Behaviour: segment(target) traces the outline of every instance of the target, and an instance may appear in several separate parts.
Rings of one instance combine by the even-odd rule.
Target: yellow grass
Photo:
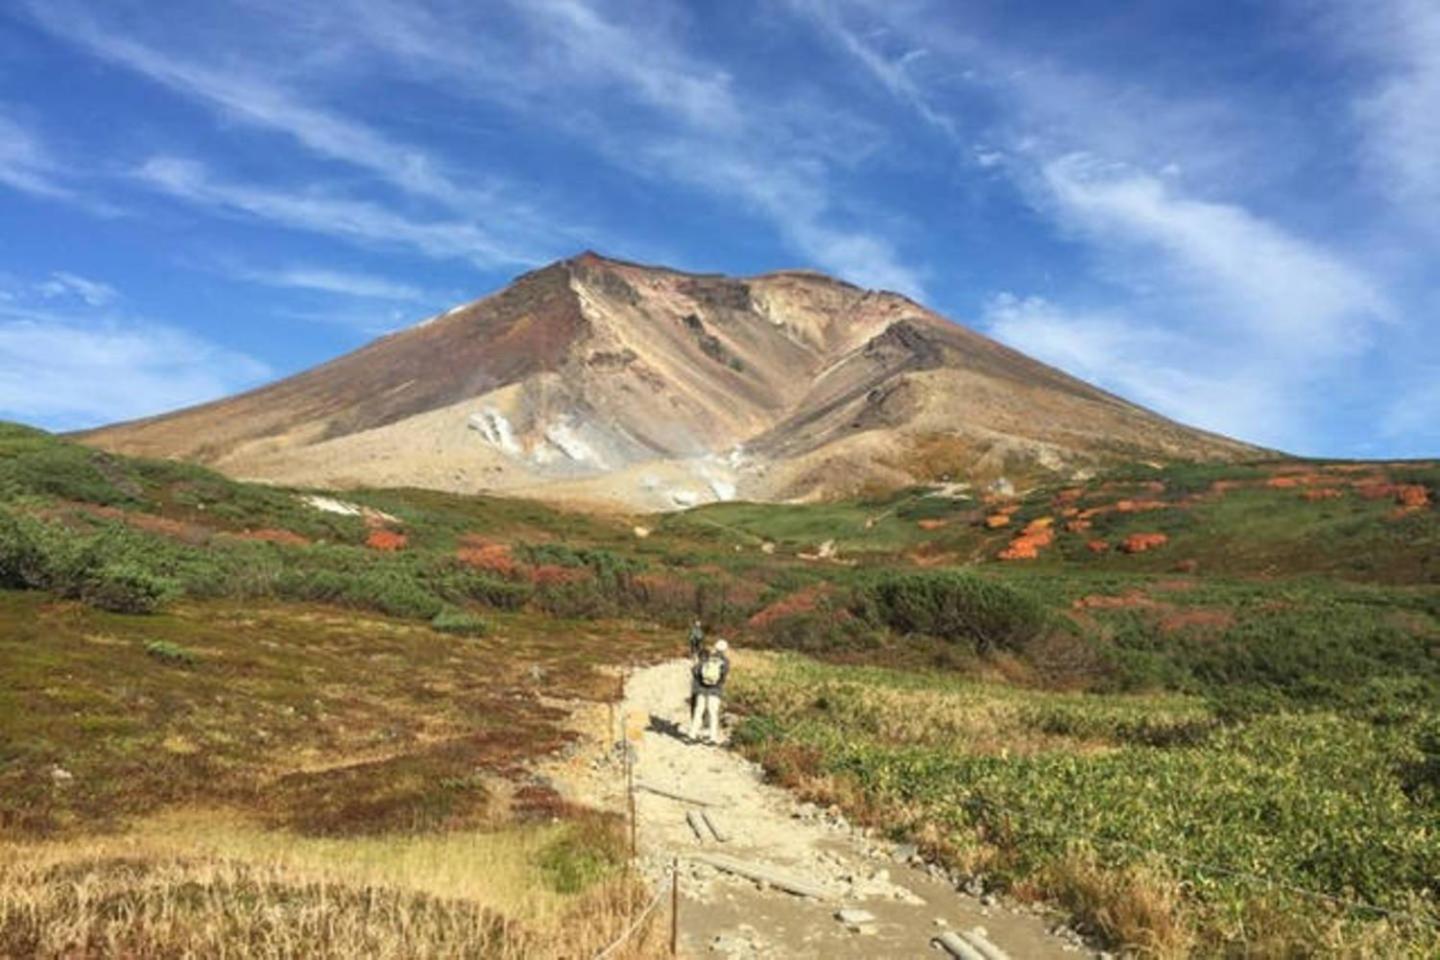
[[[504,831],[325,839],[264,830],[231,813],[191,811],[154,817],[121,834],[52,842],[0,844],[0,956],[356,957],[477,956],[508,958],[593,955],[624,928],[646,895],[636,882],[622,876],[604,880],[577,894],[555,892],[536,863],[547,846],[577,827],[563,824],[518,827]],[[622,957],[653,956],[653,930],[632,949]]]

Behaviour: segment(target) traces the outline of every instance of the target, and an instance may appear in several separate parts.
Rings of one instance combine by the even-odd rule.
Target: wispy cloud
[[[1213,192],[1264,179],[1288,162],[1278,149],[1271,170],[1246,172],[1240,159],[1253,146],[1251,120],[1210,99],[1171,99],[1014,50],[953,28],[926,26],[949,22],[927,4],[887,4],[864,0],[827,4],[791,0],[791,5],[831,36],[889,92],[924,121],[954,136],[960,121],[937,105],[942,97],[878,47],[877,35],[894,44],[936,44],[968,67],[967,95],[984,100],[995,121],[970,131],[975,142],[959,145],[967,161],[1002,174],[1059,235],[1084,242],[1097,280],[1119,292],[1107,305],[1075,307],[1032,296],[1000,295],[986,303],[981,321],[999,338],[1182,420],[1279,445],[1299,446],[1316,385],[1337,374],[1341,360],[1364,354],[1392,310],[1376,281],[1351,259]]]
[[[119,295],[115,288],[105,283],[87,278],[65,271],[54,271],[49,279],[39,284],[37,288],[41,295],[48,299],[76,297],[91,307],[102,307],[114,302]]]
[[[0,300],[0,415],[57,430],[78,429],[157,413],[221,397],[271,376],[272,371],[265,363],[168,325],[93,309],[89,304],[77,311],[47,301],[43,284],[28,284]]]
[[[292,228],[377,246],[404,246],[432,257],[462,259],[486,267],[534,263],[535,256],[525,256],[504,245],[497,245],[487,232],[467,221],[418,221],[373,203],[333,196],[319,191],[292,192],[216,178],[203,163],[178,157],[159,156],[150,158],[136,172],[137,179],[172,196],[217,209],[251,216]]]
[[[929,52],[924,46],[908,46],[897,55],[891,56],[849,23],[846,16],[847,4],[826,2],[822,0],[787,0],[791,8],[814,21],[883,86],[897,98],[907,104],[928,123],[952,139],[960,140],[961,127],[949,113],[934,106],[922,83],[915,81],[910,66],[929,57]],[[862,13],[867,12],[865,3],[860,5]]]
[[[1058,219],[1125,264],[1126,279],[1134,288],[1167,281],[1167,297],[1183,291],[1190,304],[1204,305],[1209,327],[1226,326],[1268,349],[1296,356],[1334,356],[1362,352],[1369,344],[1369,327],[1387,315],[1389,307],[1371,279],[1342,258],[1238,206],[1186,197],[1158,177],[1099,162],[1085,155],[1071,155],[1046,163],[1041,172],[1045,195],[1038,201]]]
[[[386,0],[356,0],[356,20],[372,45],[393,62],[457,94],[525,113],[528,123],[545,122],[599,154],[606,162],[649,181],[678,183],[742,205],[814,265],[864,284],[924,295],[922,270],[906,263],[891,239],[871,226],[860,227],[832,184],[833,169],[865,151],[853,138],[837,144],[831,132],[841,120],[808,104],[745,91],[698,46],[687,43],[672,8],[609,3],[594,0],[510,0],[505,8],[524,25],[527,57],[516,62],[511,51],[498,49],[485,24],[435,17],[424,4],[399,4]],[[620,121],[615,125],[589,114],[601,101]],[[617,111],[607,102],[613,95],[634,107]]]
[[[38,137],[32,132],[12,118],[0,112],[0,183],[19,191],[41,197],[66,200],[75,199],[75,194],[60,182],[58,166]]]
[[[309,266],[291,266],[272,270],[237,269],[232,272],[237,278],[274,287],[310,290],[353,298],[417,302],[431,301],[436,299],[418,287],[374,275]]]
[[[454,209],[481,208],[493,199],[493,194],[461,185],[426,150],[397,141],[367,125],[298,98],[293,93],[261,76],[258,70],[204,63],[150,47],[112,25],[102,25],[88,9],[59,0],[28,4],[33,18],[54,34],[86,48],[103,59],[128,68],[180,94],[213,107],[236,120],[280,132],[316,154],[369,170],[402,190],[439,201]]]
[[[1285,446],[1294,439],[1303,422],[1302,407],[1287,395],[1288,386],[1267,375],[1267,361],[1235,355],[1204,337],[1137,320],[1123,312],[1070,309],[1042,298],[1000,293],[986,303],[979,321],[991,335],[1033,356],[1183,422],[1206,429],[1270,445]]]
[[[1376,185],[1404,211],[1433,223],[1440,210],[1440,80],[1440,5],[1428,0],[1337,0],[1340,17],[1330,22],[1337,27],[1333,41],[1343,48],[1361,53],[1370,63],[1373,79],[1351,104],[1360,128],[1362,150]]]

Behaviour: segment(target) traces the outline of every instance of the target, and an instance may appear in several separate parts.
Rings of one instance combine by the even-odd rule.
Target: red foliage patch
[[[1093,609],[1116,609],[1153,608],[1159,604],[1138,590],[1131,589],[1120,595],[1109,595],[1097,594],[1084,596],[1074,601],[1071,606],[1076,610]]]
[[[366,540],[366,546],[375,550],[389,552],[394,552],[402,550],[407,546],[408,538],[405,534],[387,529],[375,529],[370,532]]]
[[[1333,487],[1323,487],[1304,490],[1301,494],[1301,497],[1308,502],[1317,502],[1332,499],[1337,499],[1343,496],[1343,491]]]
[[[1131,554],[1145,552],[1165,545],[1168,541],[1168,535],[1156,532],[1158,533],[1138,533],[1128,536],[1120,546],[1121,551]]]
[[[1236,622],[1233,613],[1226,610],[1193,608],[1173,612],[1162,618],[1159,623],[1162,630],[1173,632],[1188,628],[1227,629]]]
[[[1080,533],[1091,529],[1092,523],[1089,519],[1070,519],[1066,524],[1066,530],[1073,533]]]
[[[537,586],[549,586],[580,582],[589,577],[588,571],[582,568],[569,567],[553,564],[543,564],[522,569],[525,577],[533,584]]]
[[[234,535],[238,538],[248,540],[274,543],[291,546],[306,546],[312,542],[305,537],[288,530],[273,528],[263,528]]]
[[[1114,504],[1114,509],[1121,513],[1133,513],[1164,509],[1171,505],[1163,501],[1151,499],[1121,499]]]
[[[922,519],[916,522],[919,529],[927,531],[931,531],[943,528],[949,525],[949,520],[939,519]]]
[[[828,592],[828,588],[820,583],[803,588],[780,599],[751,616],[747,622],[749,627],[756,629],[764,629],[778,621],[794,615],[814,612],[820,601]]]
[[[520,566],[514,558],[509,545],[496,543],[489,543],[471,536],[462,539],[462,545],[456,552],[457,558],[468,565],[480,570],[507,578],[514,577]]]
[[[1096,554],[1108,552],[1110,548],[1110,544],[1105,539],[1091,539],[1086,545],[1089,551]]]
[[[1006,513],[997,513],[986,517],[984,522],[986,527],[990,529],[997,529],[1006,526],[1010,523],[1010,516]]]
[[[1044,525],[1036,527],[1041,521],[1032,522],[1003,550],[998,555],[1000,560],[1036,559],[1041,549],[1053,543],[1054,535],[1046,518]]]
[[[1428,491],[1425,486],[1417,484],[1399,485],[1395,495],[1397,502],[1400,506],[1408,510],[1417,510],[1428,506],[1430,502]]]

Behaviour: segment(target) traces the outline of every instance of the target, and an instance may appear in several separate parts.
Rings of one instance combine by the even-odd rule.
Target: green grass
[[[1082,856],[1116,872],[1146,864],[1185,890],[1187,920],[1202,944],[1238,943],[1246,936],[1236,919],[1284,887],[1299,887],[1440,921],[1440,807],[1408,790],[1401,771],[1421,760],[1421,721],[1377,725],[1360,716],[1326,711],[1272,714],[1226,726],[1198,700],[1026,693],[942,677],[810,665],[787,659],[773,673],[738,673],[734,696],[749,715],[739,736],[746,750],[793,783],[829,784],[822,799],[846,798],[856,813],[928,841],[945,856],[1007,886],[1044,885],[1056,866]],[[1360,908],[1335,914],[1307,897],[1281,895],[1292,914],[1280,936],[1291,950],[1305,950],[1319,930],[1355,944],[1383,915]],[[1424,923],[1400,923],[1395,946],[1417,957],[1440,943]]]

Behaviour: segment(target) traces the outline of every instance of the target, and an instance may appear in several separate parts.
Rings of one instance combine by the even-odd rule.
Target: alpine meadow
[[[0,960],[429,960],[790,960],[1140,960],[1440,958],[1440,164],[1440,7],[1425,0],[1336,0],[1118,5],[1101,0],[343,0],[332,2],[14,0],[0,18]]]

